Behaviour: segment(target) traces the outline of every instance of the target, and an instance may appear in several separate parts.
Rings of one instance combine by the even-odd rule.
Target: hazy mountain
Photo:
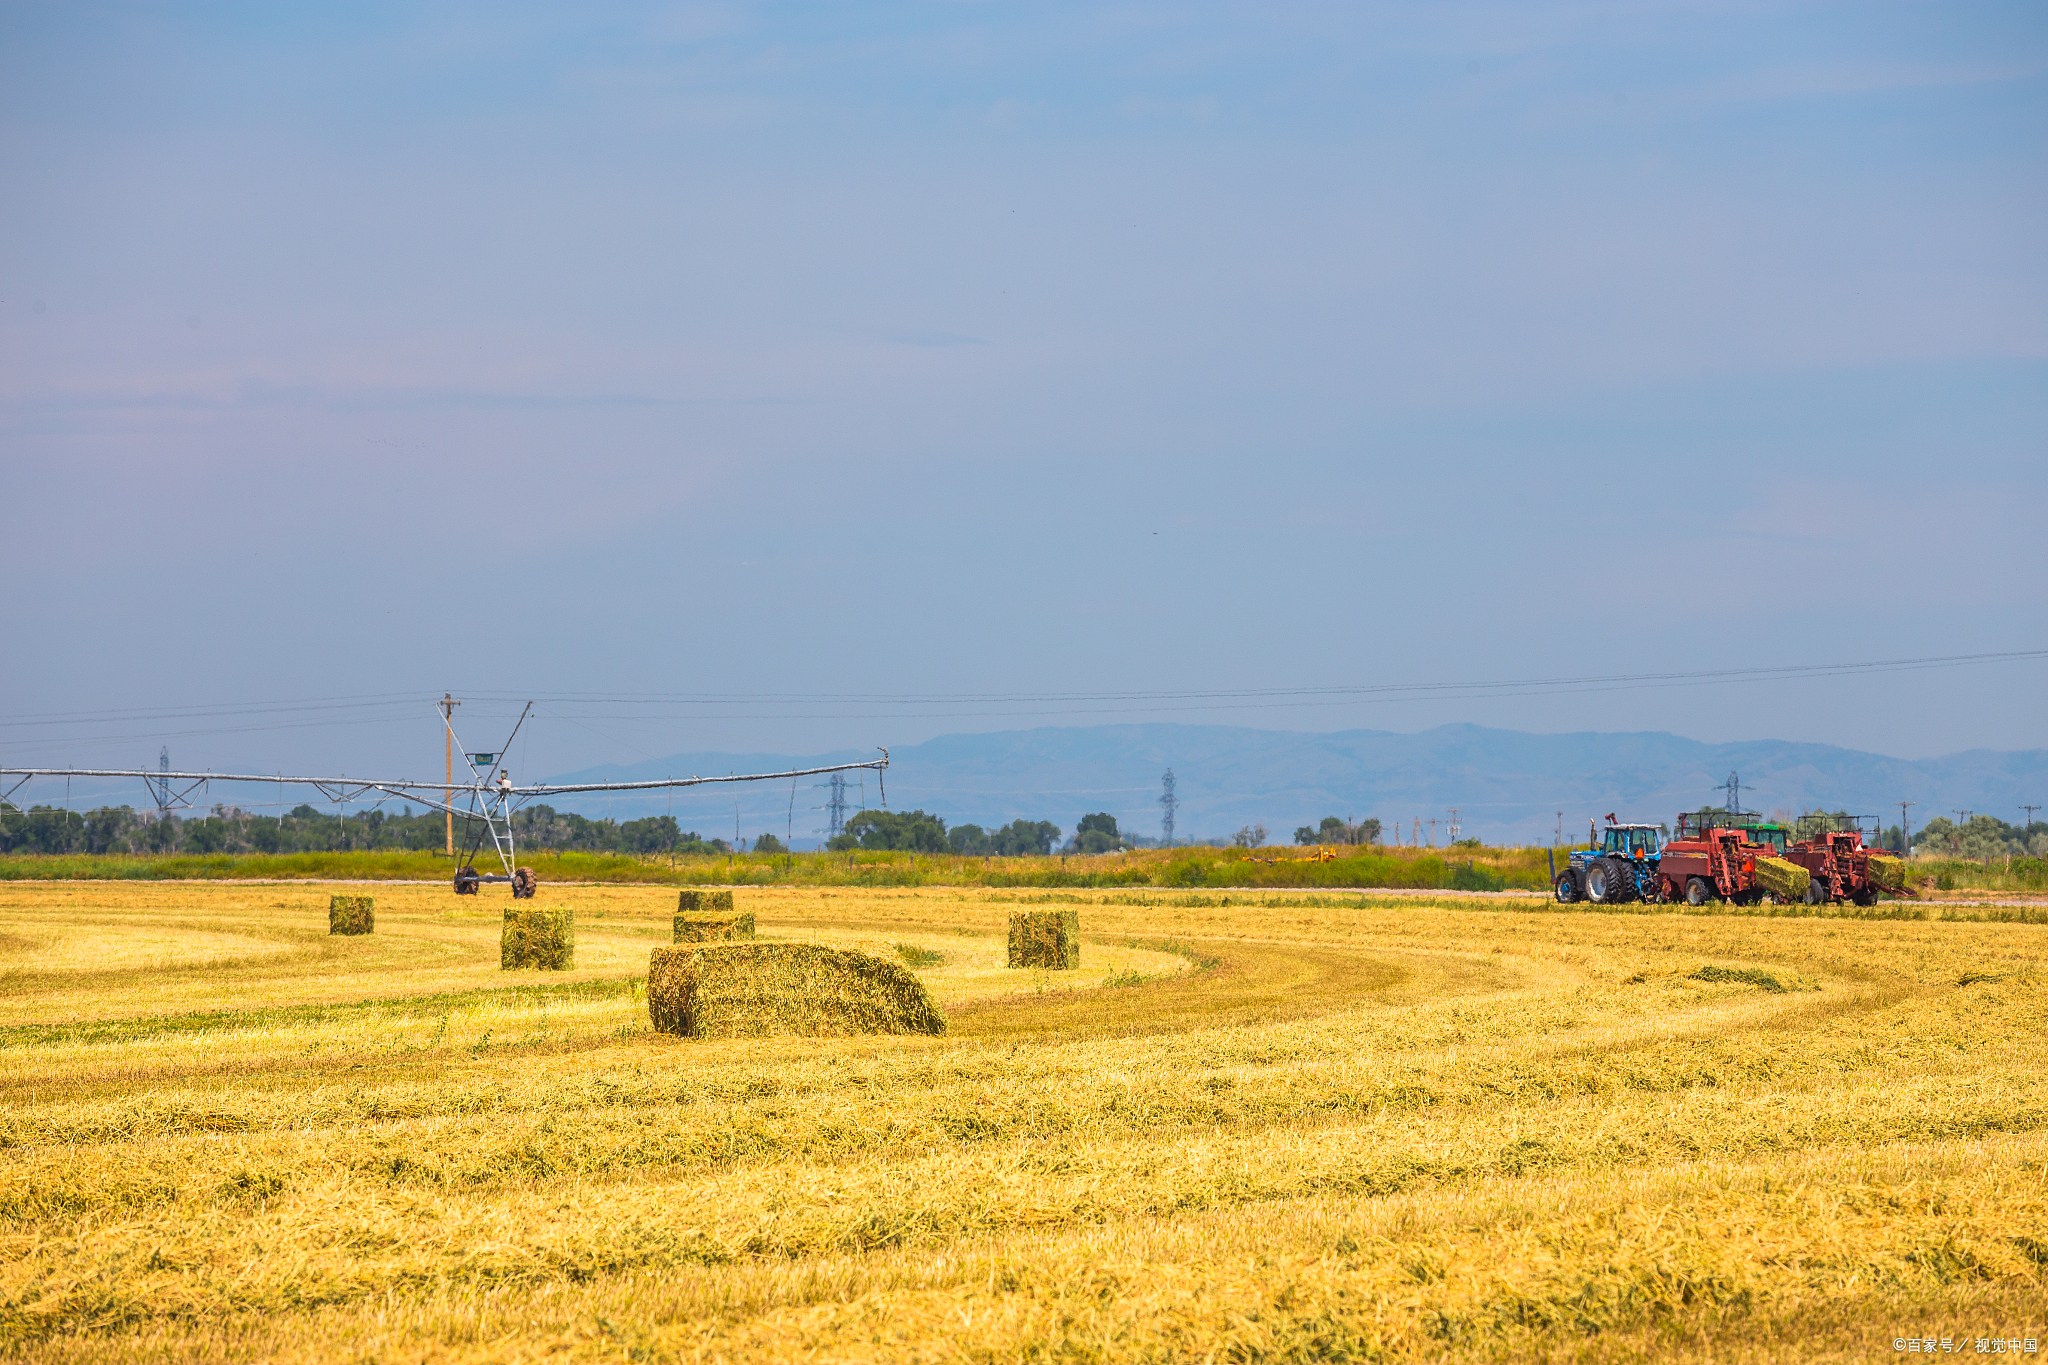
[[[1453,724],[1413,734],[1358,730],[1321,734],[1216,726],[1153,724],[950,735],[894,750],[885,788],[891,809],[922,808],[957,823],[1001,824],[1017,817],[1050,819],[1068,833],[1086,811],[1109,810],[1127,829],[1158,834],[1160,774],[1170,766],[1178,778],[1180,837],[1199,838],[1262,822],[1276,841],[1328,814],[1402,822],[1405,837],[1417,815],[1427,824],[1458,807],[1467,833],[1492,842],[1547,841],[1561,820],[1567,834],[1610,810],[1627,819],[1669,821],[1677,811],[1717,801],[1729,772],[1740,772],[1745,805],[1763,810],[1843,807],[1897,823],[1899,800],[1915,801],[1913,824],[1962,808],[2017,821],[2021,801],[2041,802],[2048,791],[2048,751],[1973,751],[1913,761],[1825,745],[1766,740],[1713,745],[1665,733],[1541,735]],[[769,771],[870,757],[851,751],[826,755],[697,754],[560,775],[561,781]],[[750,838],[767,828],[805,840],[825,824],[820,778],[798,783],[739,787],[741,831]],[[716,835],[731,830],[735,789],[717,787],[670,798],[615,799],[608,809],[621,816],[674,811],[686,825]],[[556,804],[603,815],[602,798]],[[864,777],[867,801],[881,801],[874,774]],[[856,778],[848,795],[856,809],[863,786]]]

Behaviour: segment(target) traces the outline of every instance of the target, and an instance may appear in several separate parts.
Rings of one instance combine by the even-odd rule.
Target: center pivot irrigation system
[[[345,805],[375,793],[372,807],[394,798],[417,802],[432,810],[469,820],[480,826],[453,878],[456,894],[475,894],[480,883],[510,883],[514,898],[533,898],[539,884],[533,869],[516,865],[512,814],[534,798],[592,792],[646,791],[707,785],[767,781],[866,769],[882,772],[890,765],[887,748],[880,748],[881,759],[772,773],[554,785],[515,786],[502,762],[533,708],[528,702],[503,745],[496,752],[469,752],[462,747],[445,712],[442,717],[453,750],[462,756],[470,781],[421,782],[140,769],[126,770],[38,768],[0,768],[0,780],[16,779],[0,796],[5,802],[35,777],[142,778],[160,810],[189,807],[192,794],[212,781],[301,785],[316,788],[326,800]],[[486,833],[493,842],[503,873],[478,873],[473,861]]]

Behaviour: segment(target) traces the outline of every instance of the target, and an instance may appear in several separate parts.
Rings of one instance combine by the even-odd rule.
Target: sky
[[[533,697],[528,763],[549,774],[676,753],[862,750],[964,731],[1139,721],[1410,731],[1455,721],[1542,732],[1661,729],[1703,740],[1810,740],[1905,757],[2048,746],[2048,548],[2048,10],[2035,3],[1176,4],[351,5],[8,4],[0,12],[0,765],[138,765],[432,776],[443,757],[433,698],[452,691],[466,741],[486,749]],[[1858,672],[1397,692],[1299,692],[1782,668],[2027,651],[2034,657]]]

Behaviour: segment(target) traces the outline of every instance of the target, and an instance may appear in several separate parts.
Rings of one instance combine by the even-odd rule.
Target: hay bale
[[[1908,865],[1900,858],[1873,853],[1868,860],[1868,879],[1870,883],[1897,892],[1904,892],[1908,886]]]
[[[1755,861],[1755,878],[1757,885],[1785,901],[1803,902],[1807,896],[1811,879],[1807,870],[1786,860],[1774,857],[1760,856]]]
[[[505,910],[501,940],[501,971],[527,968],[564,971],[572,969],[574,958],[573,910],[565,908],[534,908],[520,907]]]
[[[369,896],[331,895],[330,900],[330,935],[360,935],[374,933],[374,898]]]
[[[1078,913],[1074,911],[1022,911],[1013,913],[1009,920],[1007,966],[1014,968],[1033,967],[1061,970],[1079,969]]]
[[[760,942],[658,947],[652,951],[647,992],[651,1022],[657,1030],[690,1037],[944,1033],[945,1020],[916,976],[871,954],[827,948],[817,944]]]
[[[752,940],[755,936],[755,916],[752,911],[719,915],[678,913],[673,918],[673,943],[679,944],[734,940]]]
[[[752,912],[739,913],[735,910],[733,891],[686,889],[680,892],[677,911],[673,919],[673,942],[678,944],[733,940],[751,940],[755,935],[755,918]]]

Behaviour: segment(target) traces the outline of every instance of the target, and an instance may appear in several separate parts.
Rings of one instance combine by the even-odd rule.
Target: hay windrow
[[[1806,898],[1811,878],[1806,869],[1783,859],[1772,857],[1758,857],[1755,861],[1755,879],[1759,886],[1787,901],[1802,902]]]
[[[1012,913],[1009,919],[1007,964],[1013,968],[1035,967],[1056,970],[1073,970],[1079,968],[1078,912],[1070,911],[1021,911]]]
[[[332,895],[330,899],[330,935],[361,935],[374,933],[374,896]]]
[[[917,978],[903,968],[866,953],[833,949],[816,944],[759,942],[657,947],[651,953],[647,993],[650,1018],[656,1030],[691,1037],[772,1036],[834,1036],[864,1034],[944,1033],[947,1022]]]
[[[563,907],[523,908],[506,909],[501,934],[501,970],[533,969],[565,971],[574,968],[574,930],[573,911]]]

